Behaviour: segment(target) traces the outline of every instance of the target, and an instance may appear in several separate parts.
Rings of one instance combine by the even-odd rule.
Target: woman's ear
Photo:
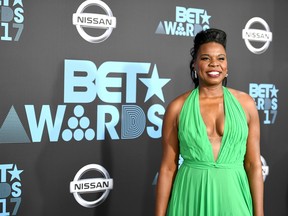
[[[196,70],[198,69],[196,68],[197,66],[194,62],[193,65],[192,65],[195,71]]]

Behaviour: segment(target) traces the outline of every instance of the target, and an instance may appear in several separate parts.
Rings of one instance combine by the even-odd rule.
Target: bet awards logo
[[[277,95],[278,91],[279,91],[274,84],[262,84],[250,83],[249,88],[249,92],[250,96],[255,100],[256,106],[258,110],[263,110],[264,114],[264,119],[263,123],[266,124],[274,124],[276,119],[278,106],[278,99]]]
[[[103,140],[109,138],[113,140],[126,139],[136,139],[145,134],[154,139],[161,138],[162,122],[162,118],[165,112],[163,88],[171,80],[168,78],[161,78],[156,64],[141,62],[125,62],[109,61],[96,65],[94,62],[86,60],[64,60],[64,104],[53,106],[45,104],[40,107],[32,104],[24,105],[23,111],[25,114],[22,118],[26,122],[21,121],[14,106],[11,107],[0,129],[0,143],[22,143],[41,142],[45,133],[50,142],[57,142],[61,139],[66,142],[75,141],[82,141]],[[139,94],[139,86],[144,87],[144,93]],[[30,130],[30,136],[25,132]],[[145,106],[138,105],[138,103],[145,104]],[[28,124],[28,129],[23,127]],[[86,110],[87,106],[91,108]]]
[[[94,43],[99,43],[105,41],[111,34],[114,28],[116,28],[116,19],[107,4],[99,0],[87,0],[81,4],[77,10],[73,15],[73,25],[75,25],[78,32],[81,36],[84,39],[89,42]],[[93,5],[95,9],[95,6],[104,10],[105,14],[88,13],[83,12],[88,8],[93,8]],[[92,36],[87,33],[84,29],[85,28],[91,28],[95,30],[98,34],[101,33],[97,36],[93,35]]]
[[[80,169],[75,176],[73,181],[71,182],[70,183],[70,193],[73,193],[75,199],[78,203],[84,207],[91,208],[95,207],[99,205],[105,201],[109,194],[110,190],[114,189],[113,188],[113,180],[105,168],[99,165],[95,164],[89,164]],[[101,194],[96,200],[90,201],[87,200],[82,197],[83,195],[89,193],[97,193]],[[82,178],[87,172],[93,172],[101,175],[101,177],[95,178]]]
[[[268,48],[272,39],[272,32],[270,32],[270,29],[266,21],[259,17],[254,17],[248,21],[245,27],[242,31],[242,37],[244,40],[247,47],[252,53],[257,54],[261,54],[265,52]],[[255,29],[251,28],[251,26],[256,23],[260,24],[264,27],[264,31],[263,29]],[[251,42],[257,42],[261,44],[262,46],[258,48],[257,49],[256,44],[254,45],[253,46]]]
[[[1,0],[0,3],[0,39],[3,41],[19,41],[21,35],[24,27],[24,15],[23,4],[22,0]]]
[[[2,216],[16,215],[20,206],[21,200],[21,196],[22,192],[21,187],[21,181],[20,174],[24,171],[18,169],[16,164],[0,164],[0,215]]]
[[[179,36],[194,37],[199,31],[209,29],[209,19],[212,17],[208,15],[206,10],[204,9],[192,8],[188,8],[177,6],[176,9],[176,17],[175,21],[160,21],[155,33],[158,34],[162,34]]]

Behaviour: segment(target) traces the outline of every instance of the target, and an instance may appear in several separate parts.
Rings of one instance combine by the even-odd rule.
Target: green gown
[[[245,113],[241,105],[226,87],[223,87],[225,116],[224,125],[224,133],[222,138],[220,150],[216,162],[214,159],[212,147],[207,134],[206,126],[203,120],[200,112],[199,95],[199,88],[193,90],[186,100],[182,108],[179,119],[179,130],[178,135],[180,146],[180,153],[184,160],[176,175],[167,211],[167,216],[253,216],[252,204],[252,200],[247,176],[243,166],[244,156],[246,152],[246,143],[248,135],[248,127]]]

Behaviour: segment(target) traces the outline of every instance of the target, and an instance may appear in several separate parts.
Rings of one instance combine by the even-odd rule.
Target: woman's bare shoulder
[[[237,90],[230,88],[228,88],[229,90],[235,97],[240,103],[242,106],[244,110],[248,115],[249,116],[253,115],[257,111],[254,99],[248,94],[242,91]]]
[[[255,104],[255,103],[252,97],[248,94],[242,91],[236,90],[237,89],[228,88],[229,90],[240,103],[244,105],[248,105],[252,103]]]
[[[178,96],[170,102],[166,110],[166,112],[171,113],[173,113],[177,115],[179,114],[185,101],[190,94],[191,93],[191,89],[190,91],[188,91]]]

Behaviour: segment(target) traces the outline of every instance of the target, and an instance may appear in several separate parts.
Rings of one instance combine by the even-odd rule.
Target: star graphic
[[[159,77],[158,72],[156,64],[155,63],[153,70],[151,78],[140,78],[140,81],[146,85],[148,89],[146,94],[145,101],[145,102],[150,99],[153,95],[157,95],[159,99],[161,99],[165,103],[162,88],[172,79],[160,78]]]
[[[15,6],[17,4],[21,5],[23,8],[23,5],[22,0],[14,0],[13,6]]]
[[[201,15],[202,19],[202,24],[206,23],[209,24],[209,19],[212,17],[208,15],[206,10],[205,9],[204,15]]]
[[[270,91],[271,93],[271,97],[274,97],[272,96],[277,97],[277,93],[279,90],[280,89],[276,89],[274,84],[273,87]]]
[[[17,169],[17,165],[15,165],[13,170],[12,171],[8,171],[11,175],[11,180],[10,181],[14,180],[16,177],[18,180],[22,180],[20,179],[20,175],[23,171],[24,170],[19,170]]]

